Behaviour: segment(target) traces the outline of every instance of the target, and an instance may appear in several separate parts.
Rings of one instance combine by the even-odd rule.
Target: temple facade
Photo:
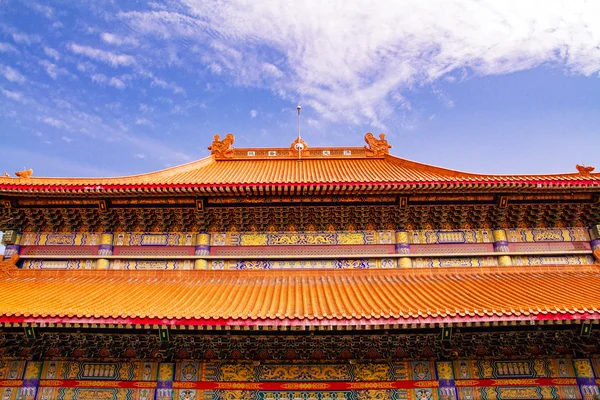
[[[549,175],[482,175],[444,169],[393,156],[384,135],[366,134],[364,147],[313,148],[299,138],[287,148],[234,148],[234,135],[215,136],[209,158],[145,175],[111,178],[42,178],[30,170],[0,178],[0,228],[6,249],[0,264],[0,400],[19,399],[106,400],[259,400],[588,399],[600,398],[600,174],[591,167],[578,165],[572,173]]]

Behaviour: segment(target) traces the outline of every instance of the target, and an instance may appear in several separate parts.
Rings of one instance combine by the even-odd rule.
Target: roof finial
[[[298,116],[298,136],[296,141],[295,148],[298,152],[298,161],[301,161],[301,152],[304,148],[304,145],[301,138],[300,125],[300,116],[301,106],[299,105],[297,106]]]

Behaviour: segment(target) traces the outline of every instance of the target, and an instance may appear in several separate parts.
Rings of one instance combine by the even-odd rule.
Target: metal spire
[[[300,124],[300,116],[301,106],[299,105],[297,106],[298,116],[298,135],[297,142],[295,146],[295,147],[298,152],[298,161],[301,161],[301,152],[304,148],[304,144],[303,146],[301,139]]]

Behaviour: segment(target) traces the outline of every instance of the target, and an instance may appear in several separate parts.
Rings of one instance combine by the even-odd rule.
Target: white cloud
[[[140,125],[151,126],[153,125],[152,122],[145,118],[138,118],[135,122],[136,125]]]
[[[92,47],[79,45],[71,42],[69,48],[73,53],[83,55],[95,60],[103,62],[113,67],[132,66],[136,64],[135,58],[129,55],[115,53],[98,49]]]
[[[559,66],[567,72],[589,76],[600,72],[600,25],[596,20],[600,12],[600,2],[565,2],[561,0],[549,0],[542,2],[485,0],[475,2],[466,0],[382,2],[359,1],[349,2],[247,2],[242,0],[218,3],[205,0],[181,0],[178,7],[120,14],[138,34],[152,35],[179,46],[204,48],[202,62],[211,73],[228,75],[236,85],[265,87],[289,100],[301,99],[324,117],[334,120],[380,125],[399,108],[411,106],[403,95],[417,85],[428,85],[440,79],[452,81],[455,74],[480,75],[503,74],[542,66]],[[452,105],[442,98],[447,107]]]
[[[77,63],[77,69],[81,72],[91,72],[96,70],[96,66],[90,62],[84,61],[85,62],[81,62]]]
[[[3,88],[0,88],[0,91],[3,95],[12,100],[20,102],[23,102],[23,95],[19,92],[7,90]]]
[[[60,59],[60,55],[58,51],[50,47],[44,46],[43,49],[46,55],[49,57],[53,58],[54,60],[58,60]]]
[[[25,1],[24,4],[33,10],[43,15],[48,19],[52,19],[54,15],[54,11],[51,7],[41,4],[39,4],[33,1]]]
[[[11,82],[21,83],[21,84],[25,82],[25,77],[16,70],[9,66],[4,66],[0,64],[0,75],[4,76],[4,78]]]
[[[13,52],[18,52],[16,48],[10,44],[8,43],[0,42],[0,52],[6,52],[4,53]]]
[[[126,86],[124,82],[118,78],[112,77],[108,82],[109,85],[118,89],[122,89]]]
[[[250,112],[250,116],[251,118],[255,118],[257,115],[257,111],[255,110],[251,110]]]
[[[73,139],[67,136],[62,136],[61,138],[64,142],[69,143],[70,143],[74,140]]]
[[[147,158],[146,154],[140,153],[136,153],[132,156],[134,156],[134,158],[141,159],[145,159]]]
[[[142,103],[139,106],[139,111],[143,112],[144,113],[148,113],[154,111],[154,108],[146,104]]]
[[[96,83],[105,83],[108,81],[108,77],[106,75],[102,74],[92,74],[91,77],[92,81]]]
[[[11,36],[16,43],[28,45],[41,42],[41,37],[38,35],[31,35],[23,33],[14,32]]]
[[[126,87],[126,84],[121,79],[114,77],[110,77],[110,78],[103,74],[93,74],[91,77],[92,81],[96,83],[108,84],[110,86],[114,87],[118,89],[122,89]]]
[[[173,83],[170,83],[158,78],[154,77],[151,80],[151,86],[155,86],[160,87],[164,89],[168,89],[172,91],[176,94],[185,94],[185,90],[179,86]]]
[[[44,118],[37,118],[39,119],[44,123],[55,128],[60,129],[70,129],[69,125],[63,121],[56,118],[50,117],[46,117]]]
[[[40,60],[39,62],[41,66],[45,69],[46,73],[53,79],[57,79],[58,76],[62,74],[68,74],[68,73],[65,68],[61,68],[47,60]]]
[[[104,32],[100,36],[102,40],[106,43],[115,45],[120,46],[124,45],[135,46],[139,45],[139,41],[134,38],[126,36],[122,37],[114,34]]]

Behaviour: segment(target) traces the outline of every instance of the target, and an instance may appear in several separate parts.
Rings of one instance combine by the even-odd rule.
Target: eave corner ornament
[[[576,163],[576,168],[581,175],[585,176],[589,176],[595,169],[596,168],[592,166],[588,166],[577,164]]]
[[[16,267],[16,264],[19,259],[19,255],[18,254],[14,254],[7,260],[0,261],[0,276],[7,276],[9,277],[13,275],[13,271]]]
[[[368,146],[365,146],[366,152],[367,157],[375,157],[382,156],[389,153],[389,148],[393,147],[385,140],[385,134],[383,133],[380,134],[378,139],[370,132],[365,135],[365,141]]]
[[[593,252],[593,256],[594,254],[596,264],[600,264],[600,249],[595,249]]]
[[[224,140],[220,140],[220,135],[214,135],[214,139],[212,143],[208,148],[211,152],[211,155],[214,155],[216,159],[223,158],[233,158],[234,154],[232,146],[234,142],[234,135],[230,133],[225,136]]]

